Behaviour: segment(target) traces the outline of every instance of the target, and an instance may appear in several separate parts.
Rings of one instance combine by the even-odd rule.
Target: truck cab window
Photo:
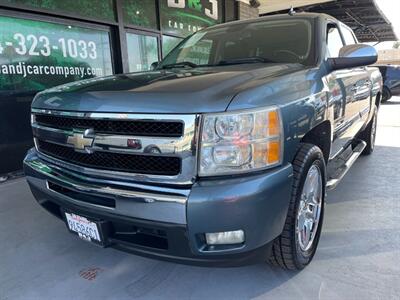
[[[339,53],[341,48],[344,46],[340,33],[338,29],[335,25],[330,25],[329,27],[328,25],[327,36],[327,57],[339,57]]]
[[[167,56],[166,62],[171,63],[190,62],[199,65],[205,65],[209,64],[210,59],[212,50],[214,46],[214,41],[209,39],[205,39],[201,40],[195,42],[195,44],[191,43],[190,38],[188,43],[181,46],[178,51],[174,51],[171,56]]]
[[[160,65],[174,64],[182,62],[188,62],[203,66],[208,65],[217,65],[221,63],[246,61],[253,58],[259,61],[281,63],[299,63],[305,65],[312,65],[314,61],[313,36],[312,23],[307,20],[299,18],[284,20],[270,20],[266,21],[262,20],[250,23],[238,23],[231,26],[218,27],[202,30],[189,37],[173,50],[169,54]]]
[[[352,32],[347,27],[343,26],[341,26],[341,29],[344,40],[346,44],[346,45],[350,45],[357,44],[357,42]]]

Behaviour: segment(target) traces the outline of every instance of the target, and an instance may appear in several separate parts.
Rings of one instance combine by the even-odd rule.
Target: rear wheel
[[[383,86],[382,95],[382,103],[383,103],[389,100],[389,98],[390,100],[392,96],[389,88],[385,86],[384,88]]]
[[[364,140],[367,144],[366,148],[363,150],[362,154],[365,155],[370,155],[374,151],[375,145],[377,126],[377,116],[378,108],[375,106],[374,116],[368,125],[365,129],[361,134],[360,136],[362,140]]]
[[[292,194],[286,219],[283,232],[274,242],[269,262],[286,269],[297,270],[303,269],[306,265],[310,263],[315,253],[318,244],[322,226],[324,209],[325,187],[326,182],[325,175],[325,163],[322,152],[319,147],[311,144],[301,144],[299,149],[293,162],[294,178],[292,189]]]

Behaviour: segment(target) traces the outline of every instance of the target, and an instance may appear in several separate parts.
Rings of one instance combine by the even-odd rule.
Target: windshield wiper
[[[274,61],[262,57],[256,56],[253,57],[237,58],[236,59],[222,60],[217,63],[217,65],[226,65],[237,64],[256,63],[260,62],[265,63],[274,63]]]
[[[171,64],[169,64],[161,66],[162,69],[179,68],[189,67],[194,68],[198,66],[197,64],[187,61],[182,61],[184,62],[179,62]]]

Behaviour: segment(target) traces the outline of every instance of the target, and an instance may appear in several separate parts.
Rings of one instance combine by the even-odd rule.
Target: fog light
[[[244,236],[244,231],[242,230],[238,230],[236,231],[221,232],[213,233],[207,233],[205,234],[206,238],[206,241],[208,245],[223,245],[238,244],[243,243],[245,239]]]

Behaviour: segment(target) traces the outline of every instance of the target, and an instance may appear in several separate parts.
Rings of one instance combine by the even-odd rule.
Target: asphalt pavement
[[[313,262],[305,270],[298,272],[286,271],[264,264],[235,268],[210,268],[186,266],[139,257],[112,249],[103,249],[83,241],[67,232],[65,225],[43,210],[35,202],[23,177],[0,184],[0,299],[207,299],[386,299],[400,299],[400,97],[381,106],[376,149],[372,156],[359,158],[337,189],[328,194],[324,227],[318,250]]]

